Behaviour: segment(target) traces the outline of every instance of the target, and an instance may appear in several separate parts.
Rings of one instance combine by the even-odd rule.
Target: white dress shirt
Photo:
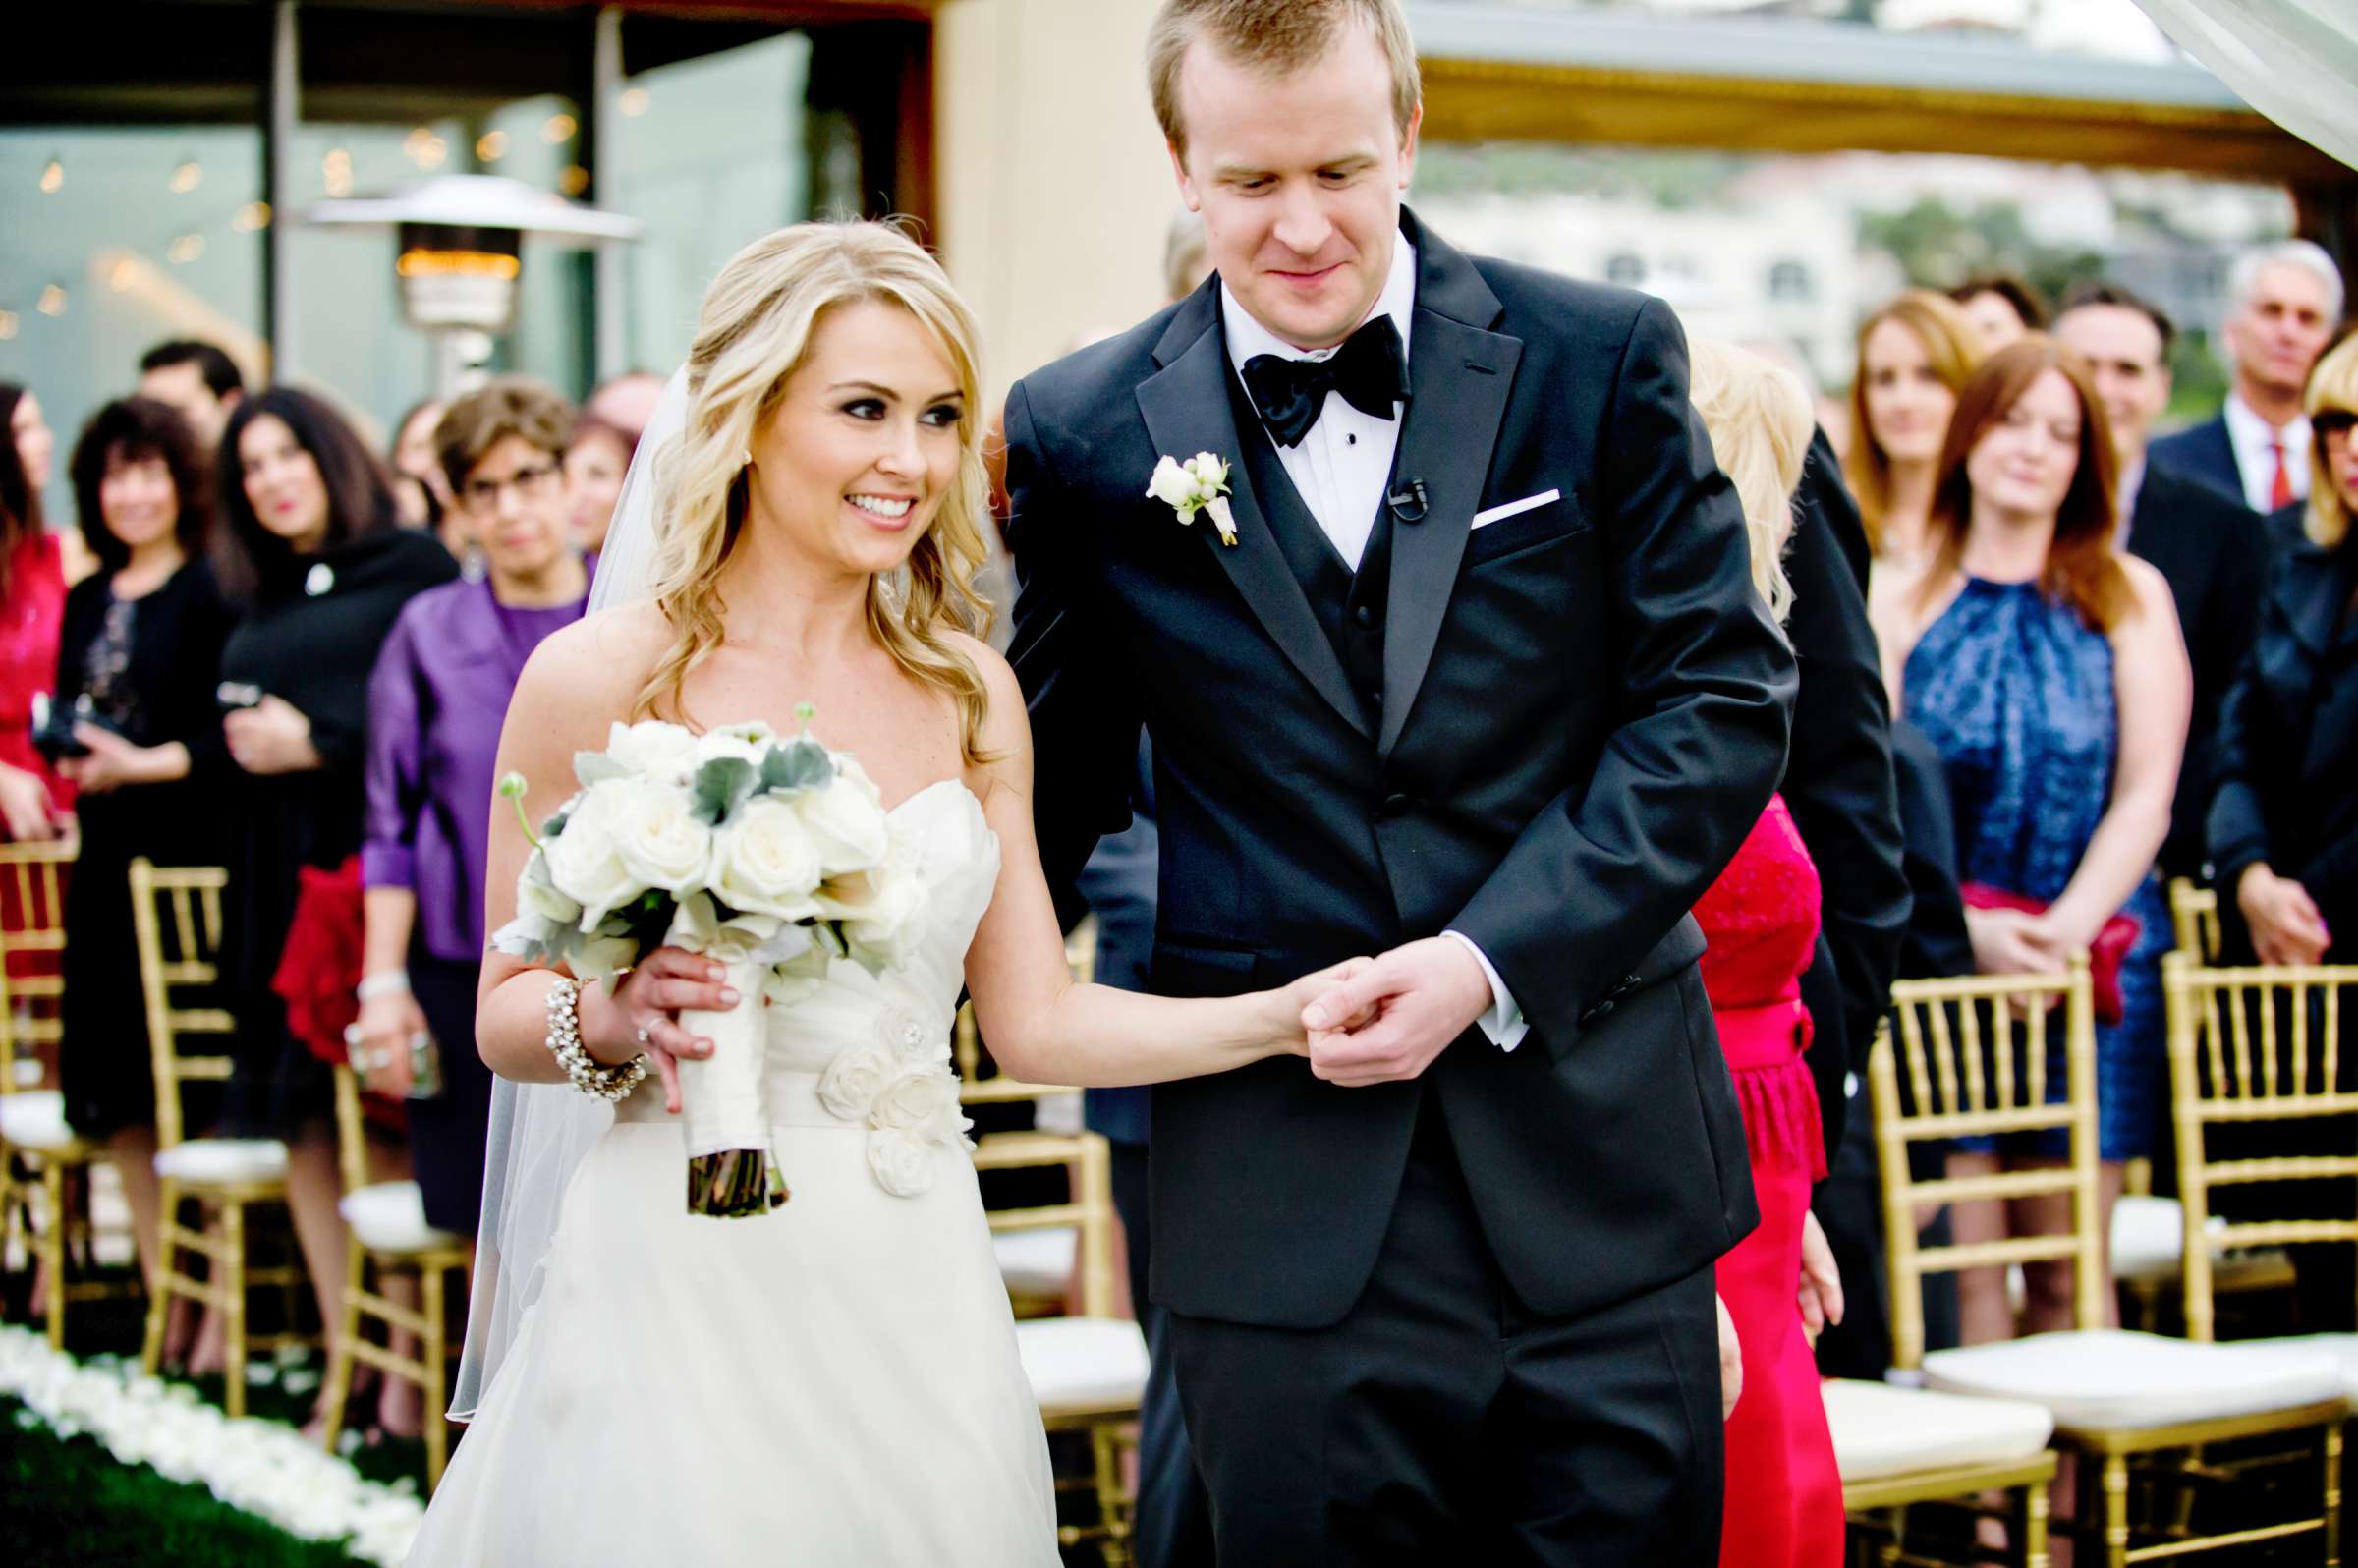
[[[1287,447],[1272,441],[1286,476],[1339,555],[1355,573],[1363,558],[1389,482],[1402,423],[1400,404],[1388,419],[1368,414],[1330,390],[1316,422],[1298,445]],[[1306,351],[1285,342],[1250,313],[1222,284],[1221,306],[1224,334],[1232,366],[1240,379],[1247,361],[1264,353],[1290,360],[1323,361],[1340,348]],[[1513,1050],[1530,1027],[1493,965],[1470,938],[1452,929],[1442,934],[1459,942],[1476,958],[1489,986],[1493,1006],[1477,1021],[1487,1036],[1502,1049]],[[1368,318],[1388,313],[1398,333],[1405,358],[1410,348],[1417,266],[1415,250],[1405,237],[1397,238],[1385,285]]]
[[[2306,416],[2300,416],[2277,431],[2236,393],[2229,392],[2222,413],[2248,506],[2264,516],[2276,509],[2271,505],[2277,459],[2272,447],[2280,442],[2288,485],[2294,501],[2304,499],[2309,492],[2311,429]]]

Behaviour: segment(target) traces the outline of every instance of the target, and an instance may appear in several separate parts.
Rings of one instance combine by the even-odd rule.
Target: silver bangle
[[[561,976],[546,995],[547,1032],[544,1043],[564,1068],[568,1079],[576,1089],[611,1102],[627,1097],[647,1075],[644,1054],[611,1068],[595,1063],[581,1042],[578,1012],[581,982]]]
[[[395,968],[379,971],[365,977],[358,983],[355,993],[358,1000],[366,1002],[384,995],[409,993],[411,989],[411,980],[406,969]]]

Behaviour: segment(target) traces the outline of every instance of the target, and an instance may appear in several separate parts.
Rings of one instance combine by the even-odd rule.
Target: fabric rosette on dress
[[[914,997],[895,995],[876,1014],[875,1038],[840,1051],[819,1075],[815,1093],[828,1114],[868,1129],[866,1151],[870,1171],[884,1190],[898,1197],[918,1197],[933,1186],[938,1151],[973,1148],[966,1135],[972,1124],[963,1114],[949,1043]]]
[[[665,944],[713,957],[742,1000],[724,1013],[684,1012],[681,1026],[714,1044],[710,1057],[679,1060],[691,1213],[724,1216],[758,1214],[786,1203],[790,1191],[771,1151],[763,1058],[763,1009],[814,990],[832,963],[846,959],[877,978],[904,961],[923,935],[927,900],[918,875],[920,849],[897,835],[875,786],[850,756],[830,752],[807,733],[787,739],[760,722],[725,726],[699,736],[676,724],[613,725],[605,751],[576,754],[577,792],[536,833],[524,822],[533,849],[518,883],[518,917],[492,937],[495,948],[607,986],[642,954]],[[863,1110],[896,1140],[873,1158],[905,1181],[917,1163],[900,1147],[922,1139],[927,1151],[944,1137],[938,1086],[900,1087],[913,1064],[896,1058],[892,1078],[878,1090],[891,1100]],[[923,1065],[946,1079],[951,1118],[957,1098],[946,1048]],[[523,780],[512,776],[500,788],[522,808]]]

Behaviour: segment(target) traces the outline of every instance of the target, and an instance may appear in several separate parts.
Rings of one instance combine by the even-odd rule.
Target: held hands
[[[2071,942],[2047,916],[2003,908],[1983,909],[1967,908],[1964,914],[1978,972],[1988,975],[2060,974],[2067,970],[2071,954],[2084,949],[2085,942]]]
[[[1283,1053],[1306,1057],[1312,1053],[1311,1032],[1304,1023],[1307,1010],[1341,984],[1367,970],[1375,961],[1365,957],[1357,957],[1304,976],[1286,986],[1263,993],[1268,1002],[1267,1015],[1263,1023],[1269,1038]]]
[[[104,727],[84,722],[76,725],[75,739],[88,750],[85,756],[63,758],[57,770],[85,794],[106,794],[120,787],[160,781],[166,776],[158,754],[161,749],[140,747]]]
[[[2247,923],[2256,955],[2264,965],[2307,965],[2322,962],[2330,945],[2330,934],[2312,898],[2299,881],[2277,875],[2263,862],[2247,867],[2236,886],[2237,902]]]
[[[312,742],[309,718],[279,697],[266,694],[255,706],[228,712],[222,723],[229,751],[240,767],[252,775],[274,775],[317,769],[322,760]]]
[[[580,1001],[583,1046],[603,1066],[617,1066],[644,1052],[663,1083],[666,1110],[677,1115],[682,1105],[677,1057],[700,1059],[712,1055],[713,1040],[693,1036],[677,1021],[681,1011],[722,1012],[738,1004],[739,993],[721,983],[725,968],[708,958],[674,947],[662,947],[640,961],[609,998],[602,986],[584,986]]]
[[[1463,944],[1444,936],[1410,942],[1366,963],[1308,1005],[1301,1014],[1315,1076],[1346,1088],[1417,1079],[1451,1041],[1492,1006],[1492,994],[1480,965]]]

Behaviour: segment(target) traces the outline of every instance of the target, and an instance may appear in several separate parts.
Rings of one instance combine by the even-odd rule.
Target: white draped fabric
[[[2141,7],[2176,44],[2271,120],[2345,163],[2358,167],[2358,0],[2137,0]]]

